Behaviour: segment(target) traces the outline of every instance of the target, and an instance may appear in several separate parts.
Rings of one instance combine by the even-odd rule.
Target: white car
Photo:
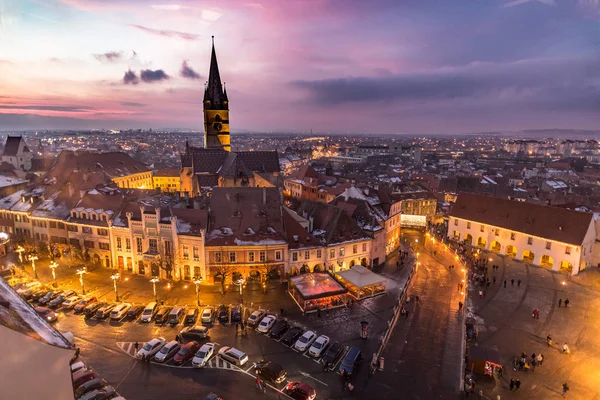
[[[125,316],[132,305],[129,303],[123,303],[118,305],[111,311],[110,316],[112,320],[120,320]]]
[[[257,330],[258,331],[262,333],[266,333],[272,328],[276,321],[276,317],[272,315],[267,315],[267,316],[263,318],[258,327]]]
[[[304,333],[296,342],[294,346],[298,351],[302,352],[308,349],[316,338],[317,336],[315,332],[309,330]]]
[[[41,283],[37,281],[33,281],[26,284],[17,290],[17,292],[19,295],[27,291],[28,290],[41,286]]]
[[[266,311],[261,309],[255,311],[249,316],[247,320],[247,324],[251,326],[257,326],[260,320],[266,315]]]
[[[214,343],[205,343],[196,353],[192,361],[192,365],[195,367],[203,367],[210,358],[214,355],[215,345]]]
[[[70,309],[72,308],[82,299],[81,296],[77,295],[73,295],[68,298],[62,303],[62,307],[65,309]]]
[[[158,362],[162,363],[166,361],[170,358],[174,356],[180,349],[180,345],[177,341],[173,340],[162,347],[158,353],[154,356],[154,360]]]
[[[314,341],[312,345],[309,349],[308,354],[313,357],[320,357],[323,352],[328,345],[330,341],[329,337],[324,335],[321,335]]]
[[[203,323],[207,323],[208,324],[213,322],[214,312],[214,308],[212,307],[205,307],[202,312],[201,318],[201,322]]]
[[[162,337],[154,338],[146,343],[144,345],[137,353],[136,356],[137,358],[150,357],[154,356],[166,343],[166,339]]]

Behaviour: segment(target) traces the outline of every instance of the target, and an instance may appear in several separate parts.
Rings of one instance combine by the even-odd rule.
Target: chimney
[[[267,195],[266,188],[263,188],[263,205],[267,205],[266,204]]]
[[[345,189],[344,193],[344,197],[345,201],[348,201],[349,197],[348,190],[350,189],[346,188],[348,189]]]
[[[73,185],[70,183],[67,184],[69,195],[69,197],[73,198],[75,194],[75,191]]]
[[[309,223],[309,232],[312,232],[313,230],[314,224],[314,220],[312,216],[311,215],[308,219]]]

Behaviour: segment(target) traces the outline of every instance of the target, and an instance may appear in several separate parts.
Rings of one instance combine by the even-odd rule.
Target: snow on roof
[[[4,176],[5,175],[0,175],[0,187],[6,187],[25,183],[29,182],[28,180],[24,180],[12,177]]]
[[[387,282],[386,278],[374,273],[366,268],[361,266],[354,266],[347,270],[337,272],[336,274],[341,277],[346,281],[355,286],[359,288],[363,288],[371,285],[384,283]]]
[[[177,233],[190,233],[191,231],[191,224],[181,220],[182,219],[177,219],[176,227],[177,229]]]
[[[34,311],[31,305],[24,300],[10,287],[6,281],[0,278],[0,299],[8,304],[8,308],[0,304],[0,324],[15,331],[19,332],[51,345],[69,349],[73,348],[67,339],[50,325]]]
[[[283,240],[264,239],[258,240],[242,240],[235,238],[234,241],[235,244],[240,246],[249,245],[277,245],[286,244],[287,242]]]
[[[113,220],[113,226],[120,227],[126,227],[126,225],[124,221],[120,218],[121,216],[121,214],[118,214]]]
[[[91,189],[93,190],[88,191],[88,194],[94,195],[98,195],[101,193],[99,192],[95,189]]]
[[[544,182],[553,189],[567,189],[568,187],[568,186],[565,182],[553,180],[548,180]]]

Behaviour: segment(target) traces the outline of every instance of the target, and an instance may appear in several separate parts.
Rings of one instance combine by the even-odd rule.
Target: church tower
[[[212,38],[212,51],[208,81],[206,85],[203,104],[204,120],[204,148],[221,149],[230,151],[229,111],[227,94],[225,89],[221,82],[214,44],[214,35]]]

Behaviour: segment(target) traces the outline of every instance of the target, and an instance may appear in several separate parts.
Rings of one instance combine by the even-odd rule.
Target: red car
[[[181,347],[177,354],[174,356],[173,360],[175,364],[180,365],[184,364],[187,361],[193,358],[195,354],[200,348],[200,344],[195,341],[191,341]]]
[[[301,382],[289,382],[283,390],[283,393],[294,399],[299,400],[313,400],[316,396],[316,392],[313,388],[308,385]]]
[[[72,375],[73,387],[75,389],[85,383],[93,379],[99,378],[98,377],[94,371],[90,370],[81,370],[77,372],[76,372]]]
[[[90,304],[97,301],[97,298],[94,296],[90,296],[79,300],[73,308],[75,313],[78,313],[83,312],[84,309]]]

